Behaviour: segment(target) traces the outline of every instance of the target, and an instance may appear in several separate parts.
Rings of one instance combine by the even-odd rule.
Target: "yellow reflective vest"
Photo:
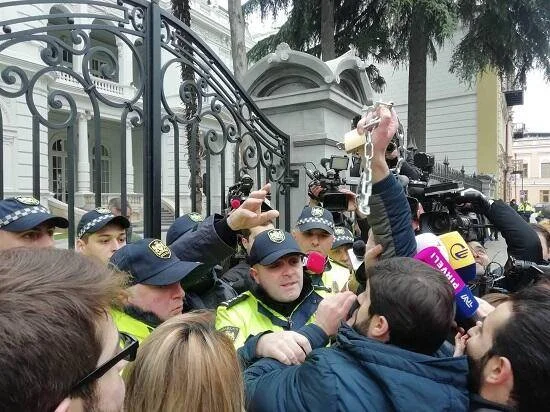
[[[330,293],[330,289],[322,286],[313,286],[312,289],[287,318],[269,307],[259,300],[248,290],[235,298],[221,304],[217,309],[215,327],[230,337],[233,341],[236,349],[241,348],[249,337],[267,331],[297,330],[305,324],[312,323],[315,319],[315,313],[318,305],[322,299]]]
[[[141,343],[154,329],[154,328],[141,321],[140,321],[121,311],[115,308],[111,308],[111,315],[119,331],[126,333],[130,335],[136,339]]]
[[[325,286],[331,288],[333,293],[337,293],[341,291],[348,290],[348,283],[351,275],[350,271],[347,267],[343,266],[331,259],[329,259],[331,267],[330,270],[326,271],[322,274],[322,281]]]

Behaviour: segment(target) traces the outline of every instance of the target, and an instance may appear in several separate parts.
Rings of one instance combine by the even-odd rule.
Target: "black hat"
[[[80,238],[86,234],[95,233],[108,224],[113,223],[117,224],[126,229],[130,226],[129,220],[123,216],[115,216],[109,209],[100,207],[85,213],[82,217],[77,227],[77,237]]]
[[[197,226],[204,220],[203,216],[198,213],[192,212],[180,217],[176,219],[172,225],[169,228],[166,234],[166,241],[167,245],[171,245],[175,241],[181,236],[187,232],[191,230],[196,230]]]
[[[47,208],[41,205],[38,200],[32,197],[26,197],[20,196],[17,197],[0,200],[0,230],[12,232],[22,232],[33,228],[45,222],[52,222],[56,227],[65,228],[69,227],[67,219],[50,214]]]
[[[304,255],[297,244],[292,235],[279,229],[270,229],[259,234],[255,239],[247,259],[248,263],[252,266],[256,264],[267,265],[274,263],[275,261],[284,256],[291,254],[295,254]]]
[[[334,233],[335,235],[335,239],[332,246],[332,250],[340,246],[348,244],[351,246],[354,242],[354,238],[352,232],[348,229],[344,227],[335,227]]]
[[[330,234],[334,234],[334,220],[331,212],[319,206],[312,207],[306,207],[302,210],[301,214],[296,223],[296,227],[302,232],[307,231],[313,229],[320,229],[324,230]]]
[[[158,239],[145,238],[127,245],[116,251],[111,258],[110,261],[118,270],[128,272],[132,277],[132,284],[142,284],[158,286],[164,286],[179,282],[190,274],[198,267],[202,265],[200,262],[186,262],[182,261],[176,257],[165,243]]]

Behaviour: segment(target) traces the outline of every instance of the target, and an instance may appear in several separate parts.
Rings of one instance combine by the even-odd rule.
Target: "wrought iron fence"
[[[430,174],[430,178],[439,182],[443,182],[456,181],[463,182],[464,188],[473,188],[482,191],[482,182],[474,175],[470,176],[465,174],[464,169],[458,170],[449,167],[448,161],[443,162],[445,163],[436,162],[434,166],[433,172]]]
[[[289,138],[268,120],[233,77],[223,62],[191,29],[159,6],[158,0],[57,0],[19,0],[0,2],[0,109],[4,100],[4,109],[0,111],[0,170],[16,167],[8,182],[0,172],[0,199],[8,192],[30,191],[37,198],[53,192],[61,202],[66,203],[69,222],[69,247],[73,246],[75,221],[75,194],[81,207],[92,196],[94,207],[101,206],[103,192],[120,193],[123,211],[127,207],[129,196],[136,201],[142,201],[144,236],[161,237],[161,207],[170,204],[177,218],[181,210],[200,211],[204,203],[206,215],[223,209],[226,190],[244,172],[251,174],[259,187],[267,181],[278,182],[272,201],[281,209],[289,210],[289,197],[284,195],[284,178],[289,173]],[[9,144],[15,141],[31,155],[31,160],[21,160],[21,152]],[[10,99],[18,107],[16,116],[9,116]],[[284,226],[289,229],[288,212]],[[26,106],[26,116],[18,110]]]

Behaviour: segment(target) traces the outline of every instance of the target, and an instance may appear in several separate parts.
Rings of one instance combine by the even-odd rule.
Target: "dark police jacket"
[[[193,278],[184,278],[183,287],[186,293],[185,304],[185,310],[206,309],[214,309],[221,303],[237,296],[233,288],[226,282],[217,277],[214,267],[233,254],[235,250],[237,240],[236,235],[227,225],[226,220],[219,215],[211,215],[198,226],[197,231],[188,231],[171,244],[170,248],[180,260],[203,263],[205,270]]]
[[[412,352],[362,336],[344,324],[338,332],[336,345],[330,348],[316,349],[309,354],[304,364],[297,366],[286,366],[272,359],[263,359],[255,363],[245,371],[245,383],[248,411],[374,411],[378,412],[391,411],[451,411],[456,412],[467,411],[469,403],[467,385],[468,364],[465,357],[433,357]]]

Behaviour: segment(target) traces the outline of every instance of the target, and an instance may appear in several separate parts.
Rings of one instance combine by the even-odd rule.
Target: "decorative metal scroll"
[[[124,214],[131,194],[142,193],[144,236],[160,237],[162,200],[169,192],[177,218],[180,209],[197,210],[201,208],[199,190],[206,196],[206,214],[223,208],[226,188],[245,173],[255,177],[258,188],[268,181],[282,183],[289,170],[289,138],[267,119],[237,82],[224,64],[196,33],[159,6],[158,0],[76,0],[70,1],[18,0],[0,2],[0,100],[24,101],[32,124],[25,130],[18,130],[17,137],[32,142],[32,194],[38,198],[52,188],[46,188],[45,163],[49,156],[44,148],[53,129],[66,131],[66,165],[63,171],[63,188],[60,192],[70,220],[69,247],[73,246],[75,221],[75,193],[92,192],[94,206],[105,206],[104,188],[115,175],[100,159],[106,139],[103,132],[106,123],[118,131],[110,143],[118,148],[120,168],[119,190],[110,191],[120,194]],[[6,118],[0,110],[0,167],[4,170],[4,145]],[[173,162],[173,187],[166,187],[166,180],[161,175],[165,162]],[[141,158],[142,175],[132,176],[132,154],[137,152]],[[86,130],[93,143],[92,158],[86,171],[87,140],[81,136]],[[217,206],[213,207],[211,189],[216,185],[220,186]],[[0,176],[0,198],[4,197],[6,181]],[[86,173],[93,175],[93,183],[86,188]],[[220,174],[211,172],[216,163]],[[188,192],[180,189],[188,182]],[[165,149],[168,141],[173,152]],[[188,169],[181,164],[187,158]],[[203,175],[207,180],[200,185]]]

